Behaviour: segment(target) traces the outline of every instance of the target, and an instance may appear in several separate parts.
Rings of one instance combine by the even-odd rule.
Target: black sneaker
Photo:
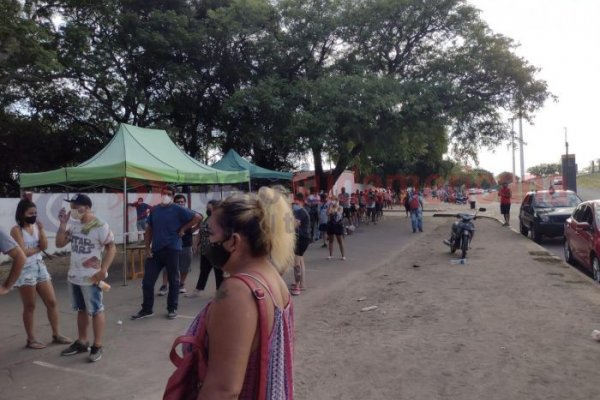
[[[91,346],[89,357],[90,362],[94,362],[99,361],[102,357],[103,352],[103,348],[101,347]]]
[[[148,317],[150,317],[154,315],[155,314],[151,311],[140,310],[137,314],[131,316],[131,320],[135,320],[142,319]]]
[[[69,347],[60,352],[62,356],[69,356],[81,353],[87,352],[89,347],[89,343],[83,343],[78,340],[74,341]]]
[[[177,311],[168,311],[167,318],[170,319],[175,319],[177,316]]]

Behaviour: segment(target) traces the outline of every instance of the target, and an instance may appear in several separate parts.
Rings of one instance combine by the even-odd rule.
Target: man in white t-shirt
[[[25,254],[15,241],[4,229],[0,228],[0,253],[9,255],[13,260],[9,275],[5,281],[4,284],[0,285],[0,295],[7,294],[19,277],[20,275],[26,260]]]
[[[89,360],[93,362],[97,361],[103,356],[102,342],[105,324],[105,319],[102,290],[99,285],[108,275],[108,269],[114,258],[116,251],[114,236],[107,223],[96,217],[91,210],[92,206],[91,198],[83,194],[77,194],[71,199],[66,199],[70,204],[70,213],[62,207],[58,217],[60,224],[56,238],[56,245],[58,249],[71,242],[71,260],[68,275],[69,284],[74,310],[77,311],[78,339],[60,354],[67,356],[87,352],[89,347],[88,334],[89,319],[92,318],[94,341],[90,349]]]

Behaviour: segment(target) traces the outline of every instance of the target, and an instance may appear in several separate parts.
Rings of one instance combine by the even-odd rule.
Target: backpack
[[[207,357],[204,353],[204,344],[206,336],[206,327],[203,323],[196,331],[194,335],[189,334],[193,329],[188,330],[188,336],[179,336],[173,343],[170,354],[170,358],[176,369],[169,378],[163,396],[163,400],[188,400],[197,399],[199,391],[207,372]],[[257,400],[265,400],[267,391],[267,372],[269,355],[268,350],[269,333],[264,290],[253,280],[259,280],[252,275],[243,273],[239,273],[230,277],[240,279],[252,290],[258,306],[260,333],[260,362]],[[185,345],[189,351],[183,353],[183,358],[175,351],[179,344]],[[200,323],[201,315],[198,315],[192,324],[191,328]]]
[[[420,206],[419,197],[418,195],[413,194],[410,198],[409,203],[409,207],[411,211],[413,211],[418,210]]]

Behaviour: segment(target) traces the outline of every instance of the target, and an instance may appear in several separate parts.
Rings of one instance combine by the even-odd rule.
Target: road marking
[[[197,317],[195,316],[190,316],[178,314],[177,317],[178,318],[190,319],[194,319]]]
[[[33,364],[40,366],[65,372],[78,374],[81,375],[92,378],[101,378],[110,381],[115,381],[115,379],[103,374],[96,374],[76,369],[69,368],[56,365],[41,361],[33,361]]]

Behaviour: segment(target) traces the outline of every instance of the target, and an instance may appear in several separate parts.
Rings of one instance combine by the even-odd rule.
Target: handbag
[[[179,336],[173,343],[170,354],[170,360],[177,367],[168,380],[162,400],[189,400],[196,399],[207,371],[207,359],[204,349],[204,344],[206,336],[206,325],[200,321],[199,326],[194,336],[189,335]],[[260,338],[260,360],[257,389],[258,387],[257,400],[266,400],[267,387],[268,351],[269,334],[264,289],[257,284],[260,280],[251,274],[241,273],[229,277],[242,280],[251,290],[257,302],[259,314]],[[188,345],[189,351],[183,353],[183,357],[178,354],[176,350],[179,345]],[[193,324],[199,322],[195,320]],[[200,314],[197,318],[201,318]]]

